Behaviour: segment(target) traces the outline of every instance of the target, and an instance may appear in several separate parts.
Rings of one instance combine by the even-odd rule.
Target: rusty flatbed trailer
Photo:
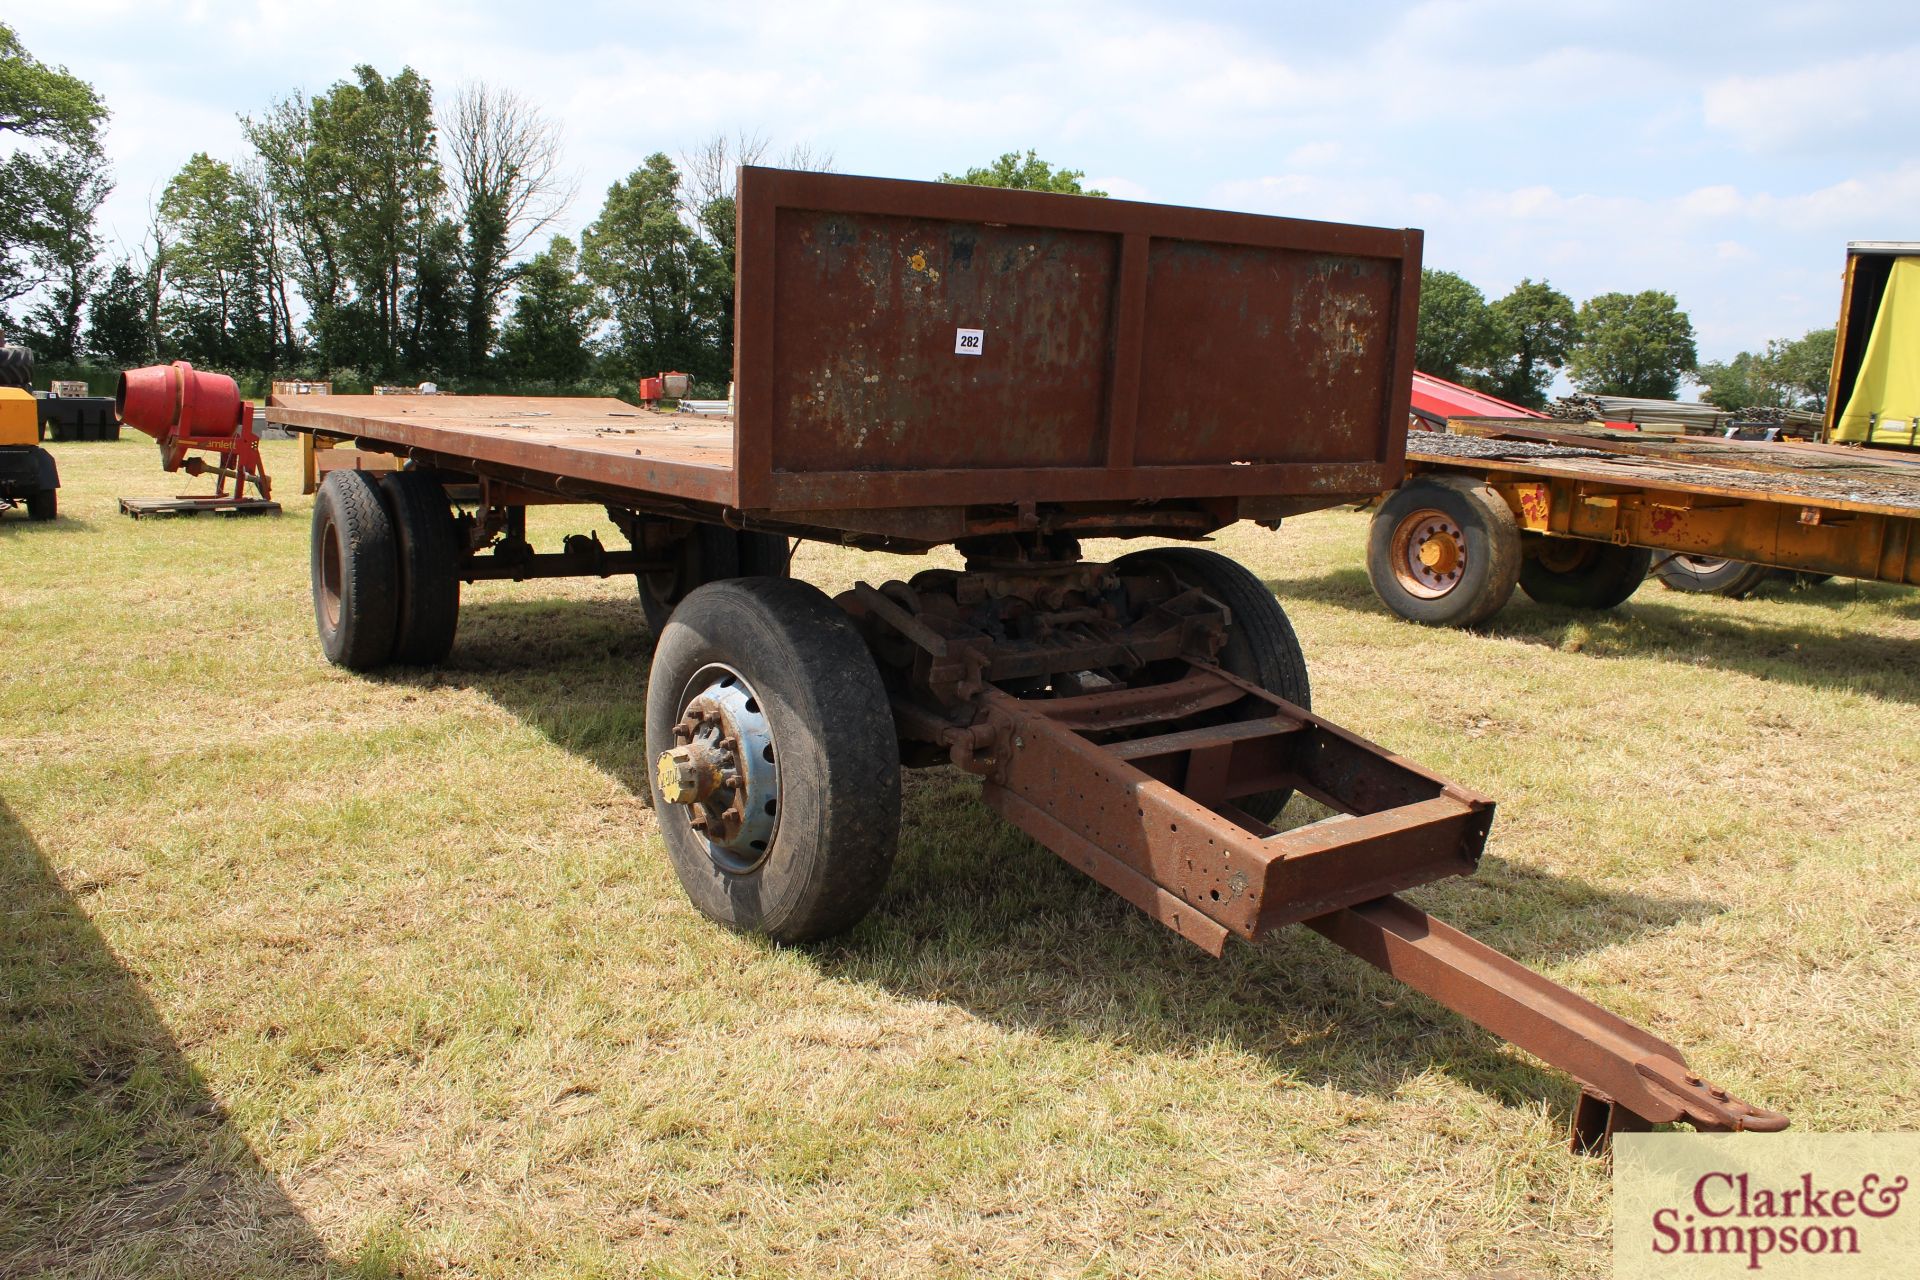
[[[1368,568],[1377,593],[1401,617],[1442,625],[1471,625],[1497,612],[1517,585],[1537,600],[1576,607],[1609,608],[1625,600],[1663,556],[1744,562],[1821,577],[1841,576],[1920,586],[1920,457],[1839,445],[1654,436],[1603,427],[1522,419],[1451,419],[1448,432],[1409,432],[1407,481],[1377,509],[1370,530]]]
[[[273,420],[353,447],[337,461],[385,455],[387,470],[336,466],[316,495],[312,565],[316,623],[328,658],[355,669],[444,660],[453,642],[460,581],[566,574],[634,574],[657,640],[647,690],[647,737],[661,837],[691,901],[714,920],[796,943],[850,928],[878,898],[898,840],[900,768],[950,762],[983,778],[985,802],[1066,860],[1208,952],[1300,922],[1579,1079],[1575,1141],[1598,1150],[1615,1130],[1677,1120],[1715,1129],[1778,1130],[1786,1121],[1691,1076],[1677,1050],[1432,918],[1395,894],[1477,866],[1493,804],[1314,716],[1303,654],[1274,595],[1240,565],[1202,547],[1148,548],[1102,564],[1081,559],[1081,536],[1201,537],[1240,518],[1264,520],[1356,500],[1400,480],[1419,268],[1419,233],[944,185],[745,169],[738,199],[737,418],[685,420],[599,400],[308,397],[274,404]],[[966,565],[853,588],[835,600],[787,576],[791,536],[911,553],[952,542]],[[534,502],[603,505],[630,541],[623,549],[576,534],[552,552],[530,547],[523,513]],[[1296,792],[1329,815],[1291,828],[1281,813]]]

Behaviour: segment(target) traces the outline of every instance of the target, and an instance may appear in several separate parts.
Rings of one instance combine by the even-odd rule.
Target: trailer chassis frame
[[[1151,603],[1131,625],[1080,646],[1007,645],[969,627],[964,609],[913,607],[927,600],[1023,601],[1042,615],[1085,614],[1090,598],[1134,595],[1106,566],[1064,562],[917,575],[913,584],[858,585],[840,598],[895,681],[894,710],[899,736],[983,779],[983,801],[1040,844],[1211,955],[1220,956],[1230,935],[1253,941],[1293,923],[1305,925],[1358,957],[1575,1078],[1582,1091],[1572,1116],[1571,1144],[1577,1152],[1602,1153],[1614,1134],[1681,1120],[1703,1130],[1768,1132],[1786,1128],[1786,1116],[1742,1101],[1690,1071],[1679,1049],[1395,896],[1405,890],[1477,869],[1495,804],[1214,665],[1230,616],[1224,607],[1195,591]],[[1235,802],[1277,788],[1292,789],[1333,811],[1332,817],[1278,832]],[[1089,669],[1108,665],[1117,647],[1129,649],[1150,682],[1074,690]],[[1001,683],[1035,683],[1048,676],[1069,676],[1045,691],[1011,692]]]

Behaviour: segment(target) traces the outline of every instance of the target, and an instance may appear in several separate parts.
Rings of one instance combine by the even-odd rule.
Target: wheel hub
[[[715,863],[728,872],[745,873],[760,865],[770,848],[778,821],[779,778],[770,723],[752,688],[733,670],[717,666],[698,671],[683,695],[681,717],[672,730],[676,745],[660,754],[656,762],[658,793],[664,801],[682,810],[689,824],[707,843]]]
[[[1459,583],[1467,563],[1466,542],[1462,529],[1450,516],[1440,510],[1429,508],[1410,513],[1395,530],[1391,558],[1392,569],[1400,585],[1411,594],[1424,598],[1435,598],[1446,595]]]
[[[1595,554],[1594,544],[1578,539],[1548,537],[1540,540],[1535,550],[1535,557],[1542,568],[1554,573],[1565,574],[1575,572],[1585,567]]]

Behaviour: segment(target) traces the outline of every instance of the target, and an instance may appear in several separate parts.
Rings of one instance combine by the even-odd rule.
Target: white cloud
[[[1321,168],[1331,164],[1342,158],[1344,151],[1340,143],[1330,140],[1322,140],[1295,147],[1287,156],[1288,165],[1297,169]]]
[[[1429,262],[1461,270],[1492,292],[1541,275],[1574,292],[1667,287],[1692,311],[1707,343],[1748,344],[1831,321],[1834,268],[1845,238],[1910,236],[1920,185],[1903,76],[1912,38],[1886,39],[1887,52],[1858,56],[1845,24],[1759,0],[1734,24],[1649,0],[1588,1],[1575,15],[1521,0],[1439,0],[1400,6],[1324,6],[1304,18],[1268,5],[1206,20],[1192,6],[1083,0],[957,12],[946,0],[636,4],[598,7],[553,0],[536,12],[498,0],[339,0],[318,13],[308,0],[72,0],[17,19],[28,47],[97,81],[116,112],[108,149],[121,180],[108,219],[125,240],[144,228],[147,200],[195,149],[237,160],[243,150],[235,118],[297,88],[318,92],[365,60],[389,73],[411,63],[444,94],[475,78],[519,91],[561,122],[581,193],[562,225],[572,231],[594,215],[606,187],[655,149],[674,154],[716,133],[755,132],[832,152],[843,170],[925,178],[1030,146],[1119,196],[1427,228]]]
[[[1417,187],[1397,178],[1338,178],[1291,172],[1216,186],[1210,197],[1226,206],[1289,216],[1424,227],[1426,264],[1458,271],[1495,297],[1525,276],[1545,278],[1578,299],[1602,292],[1658,288],[1673,293],[1695,322],[1704,358],[1716,358],[1832,323],[1838,303],[1838,273],[1847,239],[1900,236],[1904,212],[1920,206],[1920,161],[1802,192],[1747,192],[1719,184],[1666,197],[1570,192],[1544,186],[1439,191]]]
[[[1150,190],[1143,184],[1122,176],[1105,176],[1083,179],[1083,186],[1090,189],[1104,191],[1114,198],[1130,200],[1143,200],[1150,197]]]
[[[1725,132],[1751,151],[1775,152],[1811,144],[1831,144],[1878,120],[1892,124],[1888,117],[1905,120],[1901,131],[1909,132],[1914,118],[1911,103],[1913,73],[1920,46],[1911,46],[1767,74],[1727,76],[1708,86],[1702,96],[1703,117],[1710,127]]]

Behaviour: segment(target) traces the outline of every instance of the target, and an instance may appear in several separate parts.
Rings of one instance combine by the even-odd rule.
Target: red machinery
[[[115,396],[116,410],[122,422],[154,437],[159,444],[164,471],[199,476],[210,472],[219,478],[213,495],[183,495],[170,499],[121,499],[121,510],[131,515],[217,511],[232,513],[279,512],[280,506],[270,500],[270,484],[253,427],[254,405],[240,396],[235,380],[225,375],[195,371],[187,361],[176,361],[169,365],[127,370],[120,375]],[[187,455],[196,450],[220,455],[215,464]],[[248,483],[255,487],[259,497],[246,497]],[[227,492],[227,480],[235,481],[231,495]]]
[[[690,375],[682,372],[664,372],[658,375],[639,379],[639,397],[644,407],[653,408],[664,398],[680,399],[685,397],[690,388]]]

